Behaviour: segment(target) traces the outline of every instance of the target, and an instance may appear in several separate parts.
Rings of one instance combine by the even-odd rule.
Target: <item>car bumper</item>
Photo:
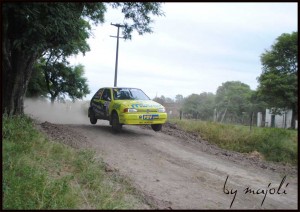
[[[164,124],[167,120],[167,113],[148,113],[150,114],[144,113],[125,113],[120,115],[120,124],[132,125],[136,125],[153,124]]]

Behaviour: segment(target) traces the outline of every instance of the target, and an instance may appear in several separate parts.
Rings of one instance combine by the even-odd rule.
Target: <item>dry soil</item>
[[[297,167],[282,165],[263,161],[258,153],[244,154],[224,150],[212,145],[195,135],[186,133],[178,129],[176,125],[166,124],[161,132],[155,132],[147,126],[123,126],[122,132],[118,134],[113,133],[107,121],[100,121],[95,125],[91,125],[84,110],[86,106],[80,101],[68,108],[65,104],[56,104],[52,106],[46,102],[41,101],[25,100],[25,112],[33,117],[36,121],[37,127],[51,138],[69,145],[75,148],[91,148],[108,164],[111,169],[129,178],[133,184],[145,198],[150,206],[159,209],[285,209],[298,209],[298,184]]]

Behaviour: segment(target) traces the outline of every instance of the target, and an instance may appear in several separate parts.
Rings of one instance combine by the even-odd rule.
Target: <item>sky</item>
[[[210,92],[215,94],[219,86],[228,81],[240,81],[250,86],[255,91],[258,85],[257,78],[262,72],[262,66],[260,60],[260,55],[270,48],[282,33],[291,33],[298,30],[298,18],[297,3],[197,3],[164,3],[161,7],[166,16],[151,16],[154,21],[151,25],[153,33],[140,35],[134,31],[130,40],[119,39],[117,87],[133,87],[142,89],[151,99],[162,95],[174,99],[178,93],[186,97],[192,94],[199,94],[203,92]],[[124,18],[121,12],[115,9],[108,8],[105,17],[105,23],[92,27],[92,36],[87,40],[91,50],[84,55],[80,54],[69,59],[71,65],[82,64],[85,68],[85,73],[91,93],[83,99],[88,101],[100,87],[112,87],[114,82],[117,38],[109,37],[117,35],[117,28],[110,23],[123,23]]]

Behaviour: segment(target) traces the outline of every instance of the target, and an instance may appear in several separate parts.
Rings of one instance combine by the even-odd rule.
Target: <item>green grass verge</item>
[[[6,209],[133,209],[139,205],[141,200],[137,197],[132,198],[128,198],[136,195],[135,190],[129,184],[127,180],[122,178],[115,174],[110,174],[106,173],[104,163],[100,160],[95,160],[95,152],[88,150],[77,150],[65,145],[47,140],[44,136],[33,127],[32,120],[26,116],[9,118],[3,115],[2,133],[3,161],[2,169],[3,169],[2,179],[3,189],[3,208]]]
[[[275,128],[263,128],[253,127],[251,132],[249,126],[223,124],[212,122],[189,120],[170,119],[169,122],[176,124],[183,130],[189,132],[198,133],[201,138],[217,145],[222,148],[244,153],[248,153],[256,151],[262,154],[266,160],[270,161],[286,163],[294,165],[298,165],[298,132],[295,130],[291,130]]]

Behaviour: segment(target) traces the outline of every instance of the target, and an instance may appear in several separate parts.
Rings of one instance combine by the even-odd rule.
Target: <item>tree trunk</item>
[[[2,114],[7,113],[9,116],[14,115],[19,115],[24,113],[24,98],[27,88],[27,86],[31,76],[33,66],[38,56],[32,55],[28,55],[20,50],[20,51],[17,50],[9,51],[4,47],[3,51],[3,55],[4,59],[2,65],[3,70],[2,79],[3,86],[2,97]]]
[[[54,105],[55,97],[53,96],[51,96],[51,105]]]
[[[25,50],[29,48],[23,47],[20,40],[18,40],[23,32],[23,27],[24,27],[20,21],[16,21],[16,14],[15,10],[11,8],[9,9],[6,8],[3,15],[3,23],[2,27],[3,31],[2,44],[2,54],[3,59],[2,64],[2,114],[7,113],[9,116],[14,115],[23,114],[24,110],[24,98],[27,88],[28,83],[31,76],[33,65],[39,55],[36,49],[30,53]],[[19,46],[14,42],[20,41]]]
[[[250,132],[252,130],[253,120],[253,118],[254,112],[251,112],[250,115]]]
[[[228,107],[226,107],[225,111],[222,118],[220,122],[222,123],[224,119],[227,112]]]

